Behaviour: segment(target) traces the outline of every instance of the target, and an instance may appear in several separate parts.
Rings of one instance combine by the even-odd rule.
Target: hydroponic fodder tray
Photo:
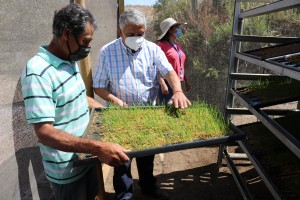
[[[96,109],[92,109],[90,123],[85,133],[85,137],[95,140],[116,143],[132,151],[125,153],[131,158],[193,148],[216,145],[239,140],[244,139],[244,134],[234,134],[230,129],[229,122],[225,121],[220,113],[212,106],[201,103],[193,103],[193,105],[185,110],[180,117],[169,116],[163,107],[149,107],[145,106],[141,107],[116,108]],[[99,162],[97,158],[93,158],[91,155],[79,154],[79,162],[75,162],[75,166],[85,163],[95,164],[95,162]]]
[[[278,190],[281,195],[282,195],[282,199],[300,199],[300,159],[293,153],[279,140],[260,122],[256,122],[238,127],[246,134],[247,140],[240,141],[246,146],[250,153],[260,164],[262,168],[262,171],[264,171]],[[300,134],[299,127],[300,113],[293,113],[293,114],[283,117],[274,120],[283,127],[295,137],[300,142]]]
[[[246,87],[238,88],[233,90],[251,106],[254,108],[260,108],[274,105],[293,101],[300,100],[300,82],[294,79],[286,77],[277,77],[279,78],[268,80],[269,79],[263,80],[253,81]]]
[[[288,43],[276,45],[268,47],[261,48],[253,50],[251,50],[239,53],[253,58],[260,60],[265,60],[265,59],[277,57],[300,52],[300,41],[298,41],[296,42]]]
[[[297,54],[292,54],[284,56],[277,57],[275,58],[267,59],[266,62],[277,65],[281,67],[288,68],[293,70],[300,71],[300,53],[295,53]]]

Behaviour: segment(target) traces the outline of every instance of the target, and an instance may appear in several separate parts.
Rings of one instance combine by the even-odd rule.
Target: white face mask
[[[131,49],[135,51],[136,51],[140,48],[144,41],[144,37],[142,36],[133,36],[131,37],[126,37],[125,41],[125,45]]]

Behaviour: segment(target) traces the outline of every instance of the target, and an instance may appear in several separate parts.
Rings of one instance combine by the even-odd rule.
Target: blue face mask
[[[181,28],[176,28],[176,36],[178,39],[181,35],[182,36],[183,33]]]

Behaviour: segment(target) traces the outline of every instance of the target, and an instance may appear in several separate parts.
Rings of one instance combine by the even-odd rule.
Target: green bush
[[[171,17],[180,22],[186,22],[189,24],[181,26],[184,28],[184,35],[178,41],[183,47],[187,55],[186,72],[187,76],[190,80],[192,86],[190,91],[185,94],[192,100],[199,98],[207,102],[223,107],[225,94],[226,84],[230,54],[230,47],[234,6],[234,1],[230,0],[203,0],[196,9],[194,0],[158,0],[154,7],[155,19],[153,26],[155,38],[160,34],[159,23],[166,18]],[[299,36],[300,30],[300,16],[297,9],[245,19],[244,22],[243,34],[248,35],[275,36]],[[257,43],[250,42],[242,44],[242,51],[254,49],[271,45],[271,44]],[[262,73],[265,71],[248,63],[241,62],[241,70],[258,73]],[[241,3],[241,8],[247,10],[264,4],[261,3],[253,3]]]

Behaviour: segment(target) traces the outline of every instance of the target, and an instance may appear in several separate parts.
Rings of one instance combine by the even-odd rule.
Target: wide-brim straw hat
[[[168,18],[164,20],[160,23],[160,28],[162,33],[158,38],[158,40],[161,40],[172,26],[176,25],[187,24],[187,23],[178,22],[172,18]]]

